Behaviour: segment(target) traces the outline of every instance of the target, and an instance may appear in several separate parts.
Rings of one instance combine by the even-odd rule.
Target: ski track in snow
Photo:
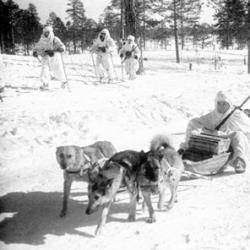
[[[212,181],[197,180],[185,181],[180,183],[178,202],[170,212],[156,211],[157,222],[153,224],[144,223],[147,213],[143,213],[139,205],[137,211],[137,220],[133,223],[127,223],[128,197],[126,193],[118,195],[118,201],[112,207],[103,235],[94,239],[93,234],[101,212],[90,216],[85,215],[87,200],[87,183],[73,183],[68,216],[64,219],[58,218],[62,200],[62,185],[63,177],[55,158],[56,147],[62,145],[86,145],[97,140],[109,140],[120,150],[130,149],[139,150],[147,150],[152,136],[161,132],[173,134],[176,148],[183,139],[187,122],[193,117],[204,114],[213,108],[213,101],[217,90],[226,90],[231,96],[235,104],[239,104],[250,92],[250,80],[242,61],[242,55],[236,51],[234,56],[224,56],[220,70],[215,70],[210,60],[213,55],[209,52],[182,52],[183,61],[180,65],[174,64],[174,51],[148,51],[144,53],[148,60],[144,62],[146,73],[133,81],[120,82],[116,84],[98,84],[95,78],[90,56],[87,52],[82,55],[65,55],[64,59],[72,93],[60,89],[60,83],[55,81],[51,83],[51,91],[40,92],[39,87],[40,66],[37,60],[31,57],[4,55],[6,84],[6,91],[4,95],[4,102],[0,104],[0,188],[1,192],[0,239],[0,248],[13,250],[26,249],[75,249],[82,248],[90,250],[103,249],[139,249],[144,250],[186,249],[191,250],[212,249],[227,250],[240,249],[248,250],[250,245],[250,215],[249,208],[250,180],[249,171],[243,175],[234,175],[230,168],[223,178],[216,178]],[[119,57],[114,57],[117,74],[121,77]],[[193,58],[193,71],[188,71],[189,58]],[[156,208],[157,197],[153,196],[153,203]],[[250,108],[249,102],[244,108]]]

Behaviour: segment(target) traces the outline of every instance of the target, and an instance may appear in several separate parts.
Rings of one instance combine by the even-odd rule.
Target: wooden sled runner
[[[214,175],[220,173],[228,162],[230,158],[231,153],[229,151],[230,140],[224,137],[205,134],[201,134],[199,135],[195,135],[191,136],[189,143],[189,148],[184,152],[183,156],[184,166],[186,171],[192,172],[196,174],[203,175]]]

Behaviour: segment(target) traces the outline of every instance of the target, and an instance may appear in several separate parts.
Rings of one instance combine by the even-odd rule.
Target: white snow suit
[[[115,50],[115,44],[114,40],[110,37],[110,33],[107,29],[103,29],[98,35],[97,39],[95,40],[91,49],[91,53],[92,52],[96,54],[96,67],[97,73],[101,80],[104,76],[104,69],[108,74],[109,81],[112,81],[114,78],[114,72],[112,58],[112,54]],[[104,40],[101,40],[102,33],[103,34],[105,34]]]
[[[39,41],[36,45],[34,49],[35,52],[43,58],[41,60],[42,64],[42,68],[40,76],[41,81],[44,85],[48,85],[50,81],[51,77],[51,75],[57,79],[58,80],[64,83],[68,81],[67,80],[62,59],[62,54],[65,50],[65,46],[64,45],[58,37],[54,36],[53,30],[52,27],[48,26],[44,28],[43,33]],[[52,56],[49,56],[47,52],[45,52],[49,50],[50,50],[54,52]],[[45,38],[44,34],[46,31],[49,32],[49,36]]]
[[[122,59],[122,63],[126,64],[125,65],[125,72],[129,75],[129,79],[132,80],[136,78],[136,73],[139,67],[139,63],[138,60],[140,51],[134,40],[136,39],[131,35],[129,35],[126,42],[125,43],[122,47],[119,52],[120,56]]]
[[[231,146],[233,150],[233,157],[231,161],[232,162],[238,157],[242,158],[246,163],[250,158],[250,144],[249,146],[250,138],[250,120],[244,112],[237,109],[224,124],[220,129],[219,134],[223,135],[227,135],[231,140]],[[190,121],[187,127],[186,133],[186,137],[185,142],[181,144],[180,148],[186,149],[188,146],[188,142],[191,135],[195,133],[199,133],[203,131],[207,132],[206,129],[210,130],[214,130],[217,125],[231,112],[234,107],[228,97],[221,91],[219,91],[216,96],[215,101],[215,105],[217,105],[217,101],[224,101],[230,104],[230,108],[226,113],[222,114],[218,112],[216,106],[215,109],[209,113],[198,118],[195,118]]]

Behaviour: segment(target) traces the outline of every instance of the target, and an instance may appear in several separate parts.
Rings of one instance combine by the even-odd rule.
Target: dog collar
[[[85,153],[83,153],[84,156],[88,162],[91,162],[91,160],[89,156]]]
[[[76,171],[70,170],[65,170],[67,173],[72,174],[80,173],[81,171],[81,169]]]
[[[88,169],[89,168],[84,169],[82,168],[76,171],[70,170],[64,170],[69,174],[80,174],[80,176],[83,176],[85,173],[86,175],[86,173]]]

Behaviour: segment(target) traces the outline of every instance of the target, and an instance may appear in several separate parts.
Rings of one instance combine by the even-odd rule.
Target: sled
[[[202,175],[215,175],[223,171],[229,160],[231,155],[231,151],[229,153],[230,139],[221,136],[217,136],[205,134],[198,135],[192,135],[189,142],[189,148],[184,152],[182,157],[183,159],[185,170],[191,172]]]

